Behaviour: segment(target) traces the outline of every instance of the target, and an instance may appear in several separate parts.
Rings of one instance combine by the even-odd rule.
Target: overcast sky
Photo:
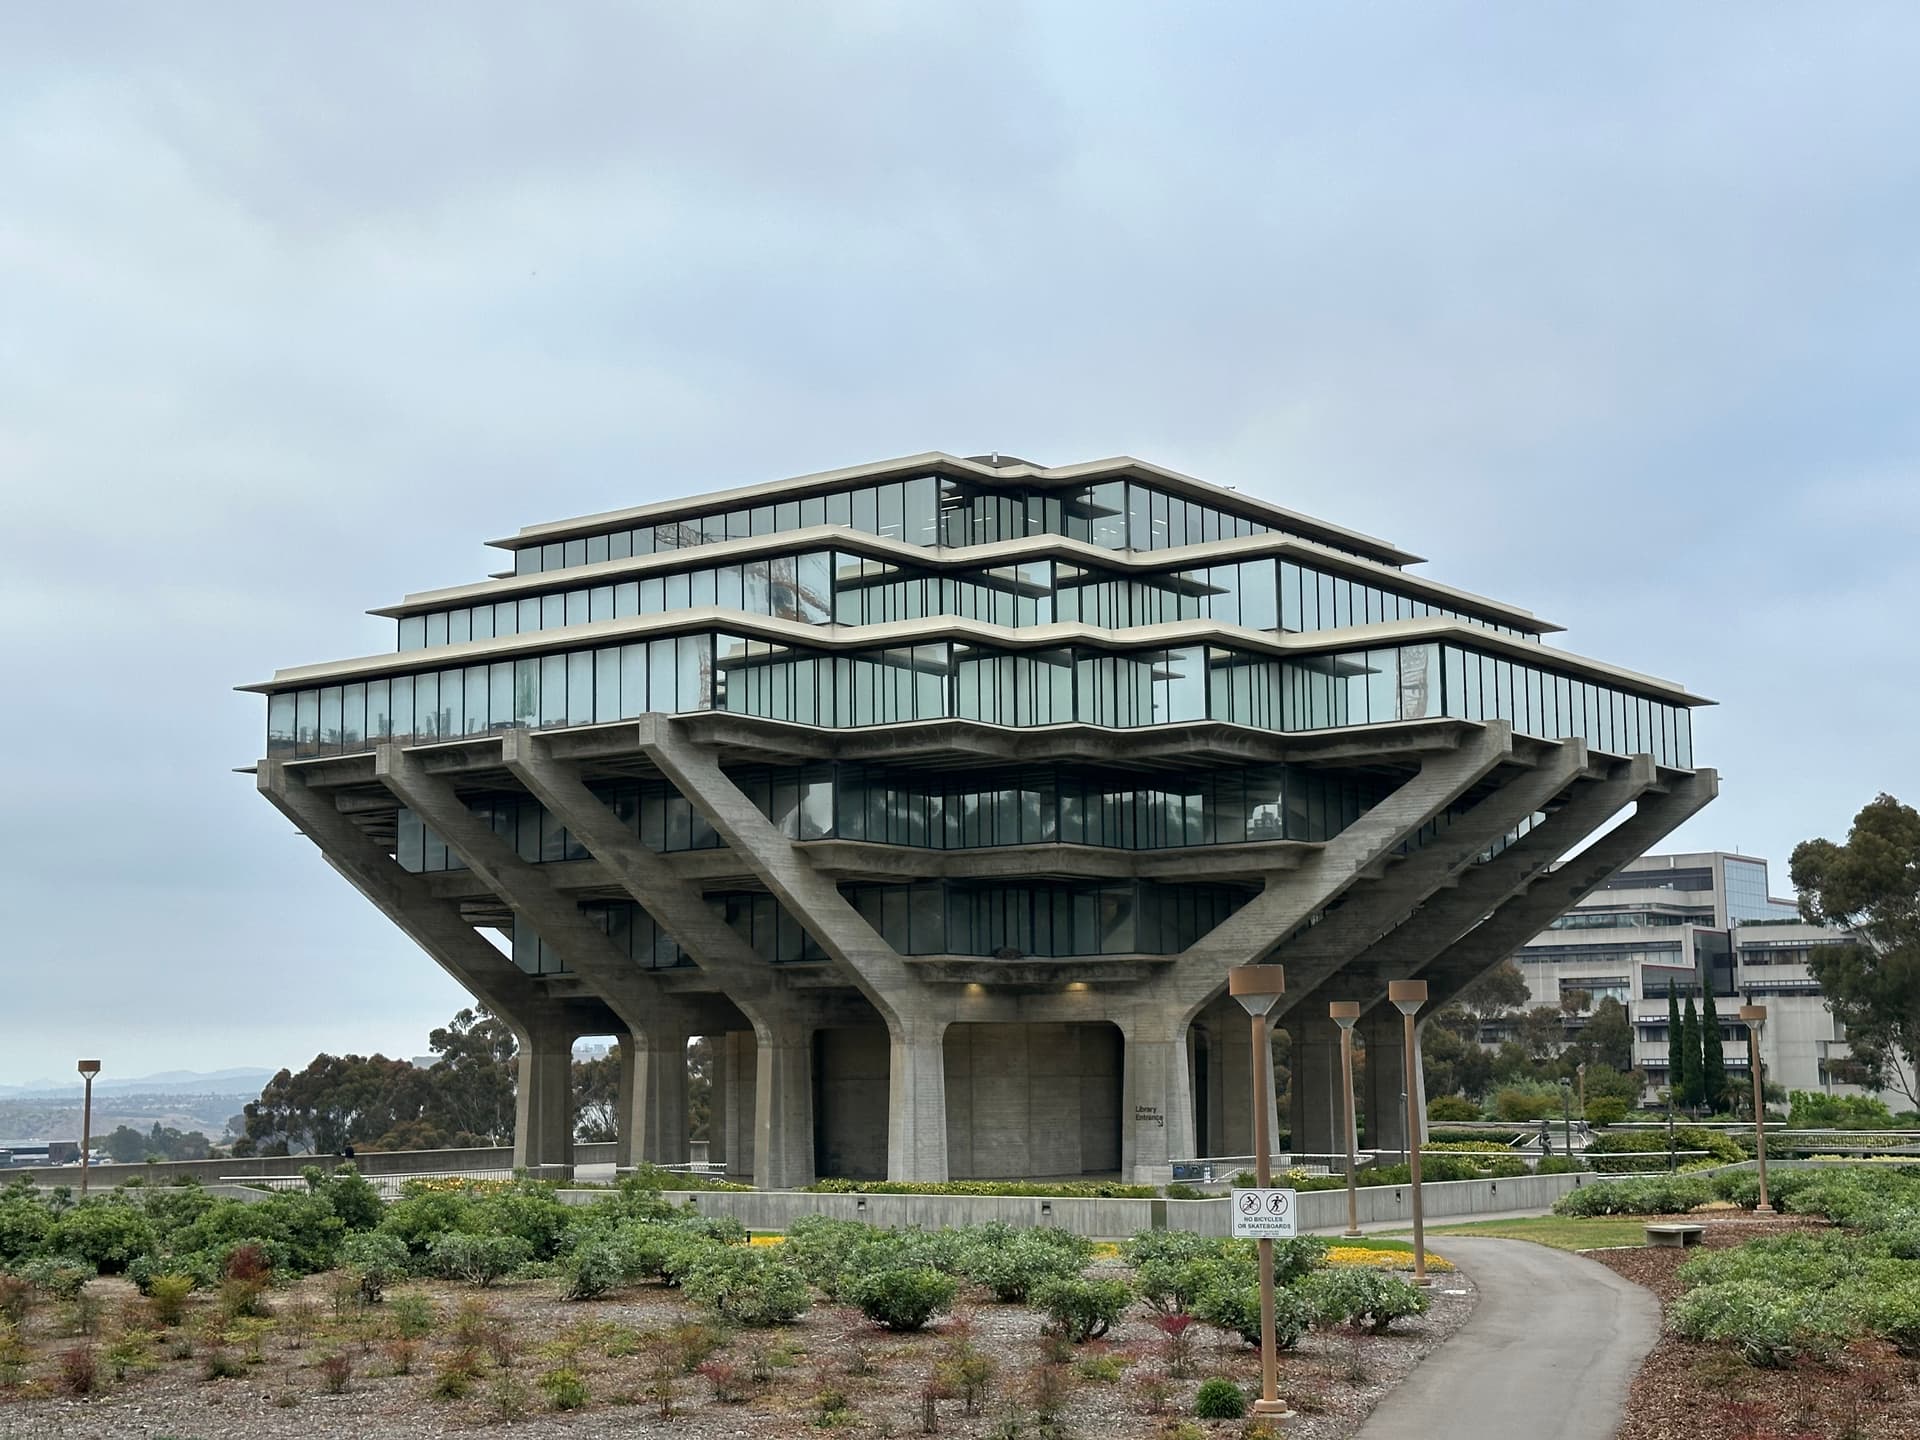
[[[66,1072],[84,1051],[117,1072],[303,1063],[319,1049],[413,1054],[464,998],[233,773],[263,750],[264,701],[229,688],[289,665],[391,649],[392,628],[363,610],[500,567],[481,543],[526,523],[925,450],[1002,451],[1057,464],[1127,452],[1385,537],[1430,557],[1426,574],[1524,605],[1570,629],[1556,644],[1676,680],[1722,703],[1696,720],[1698,757],[1723,771],[1723,797],[1673,842],[1770,857],[1778,894],[1796,841],[1839,831],[1877,790],[1920,801],[1913,737],[1920,505],[1920,10],[1891,5],[1003,4],[467,4],[436,7],[26,6],[0,10],[0,749],[1,1082]]]

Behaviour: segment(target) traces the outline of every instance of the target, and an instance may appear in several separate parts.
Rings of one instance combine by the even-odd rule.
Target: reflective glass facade
[[[828,493],[702,513],[515,549],[515,574],[537,573],[822,525],[839,525],[907,544],[932,547],[976,546],[1035,535],[1053,534],[1113,549],[1150,550],[1200,544],[1270,532],[1268,524],[1137,481],[1113,480],[1073,487],[992,485],[945,476],[925,475],[837,489]],[[1368,553],[1328,537],[1300,537],[1356,554]]]
[[[1017,727],[1077,722],[1117,729],[1206,719],[1286,733],[1440,717],[1508,720],[1522,733],[1548,738],[1579,736],[1604,754],[1651,753],[1660,764],[1692,767],[1688,709],[1496,654],[1430,642],[1287,659],[1213,644],[1114,653],[1085,646],[1010,651],[949,641],[836,654],[721,633],[706,632],[276,693],[269,702],[268,754],[302,757],[362,750],[384,739],[423,744],[515,727],[557,728],[708,708],[830,728],[958,717]]]
[[[950,615],[1010,627],[1073,621],[1113,629],[1200,619],[1261,630],[1299,632],[1425,618],[1451,619],[1534,640],[1534,632],[1429,601],[1406,591],[1272,556],[1220,565],[1135,574],[1043,560],[947,574],[846,552],[809,552],[700,567],[407,616],[398,621],[398,649],[403,652],[706,606],[801,623],[874,624]]]

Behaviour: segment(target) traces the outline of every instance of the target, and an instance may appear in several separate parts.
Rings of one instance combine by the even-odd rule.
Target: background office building
[[[1373,538],[1129,458],[1052,469],[1011,458],[928,455],[533,527],[504,540],[499,574],[392,604],[394,652],[279,671],[269,682],[258,788],[374,905],[521,1036],[518,1159],[556,1173],[571,1163],[567,1054],[578,1036],[613,1036],[622,1051],[621,1152],[660,1163],[685,1158],[687,1039],[714,1042],[713,1154],[765,1187],[831,1174],[915,1179],[1090,1174],[1166,1177],[1172,1160],[1248,1149],[1252,1093],[1247,1022],[1224,988],[1233,965],[1285,965],[1296,1149],[1338,1146],[1336,999],[1362,1001],[1380,1144],[1400,1127],[1399,1015],[1384,1003],[1389,979],[1424,976],[1440,1005],[1711,799],[1716,779],[1694,763],[1690,694],[1675,685],[1548,646],[1549,623],[1416,574],[1417,557]],[[1615,819],[1622,821],[1567,866],[1553,864]]]
[[[1807,962],[1815,948],[1851,943],[1849,933],[1803,923],[1794,901],[1770,897],[1767,861],[1723,852],[1644,856],[1616,873],[1514,956],[1531,989],[1530,1004],[1560,1006],[1564,997],[1584,992],[1592,1006],[1609,997],[1627,1007],[1633,1024],[1635,1065],[1647,1074],[1650,1093],[1669,1085],[1669,994],[1701,1004],[1709,986],[1714,996],[1730,1074],[1748,1075],[1745,1027],[1736,1020],[1740,1004],[1757,1003],[1769,1008],[1760,1042],[1766,1078],[1787,1088],[1836,1094],[1866,1093],[1844,1080],[1849,1054],[1843,1029],[1828,1010]],[[1881,1095],[1897,1110],[1906,1106],[1903,1096]]]

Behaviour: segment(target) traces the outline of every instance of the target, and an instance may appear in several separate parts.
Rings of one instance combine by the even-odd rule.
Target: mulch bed
[[[1202,1379],[1224,1374],[1256,1393],[1259,1353],[1230,1335],[1196,1324],[1191,1367],[1182,1378],[1167,1374],[1164,1339],[1144,1307],[1134,1306],[1107,1339],[1077,1348],[1068,1366],[1041,1366],[1043,1317],[1027,1307],[972,1303],[919,1335],[890,1335],[847,1307],[822,1304],[780,1331],[739,1331],[715,1357],[748,1372],[756,1349],[778,1355],[771,1379],[748,1386],[745,1403],[722,1404],[703,1374],[676,1375],[673,1418],[660,1417],[646,1354],[607,1355],[597,1343],[583,1343],[572,1360],[591,1392],[587,1408],[566,1414],[549,1410],[537,1379],[558,1361],[538,1350],[581,1322],[606,1322],[649,1334],[702,1318],[699,1309],[659,1286],[637,1286],[595,1303],[566,1303],[544,1282],[511,1283],[476,1296],[518,1340],[510,1370],[528,1390],[528,1411],[507,1426],[489,1404],[490,1370],[462,1400],[432,1398],[433,1371],[454,1346],[444,1327],[473,1290],[435,1282],[404,1286],[431,1295],[443,1319],[442,1331],[420,1342],[409,1374],[394,1374],[387,1346],[392,1305],[374,1307],[358,1340],[320,1319],[318,1333],[293,1334],[288,1315],[325,1304],[323,1276],[274,1293],[275,1323],[254,1362],[233,1378],[203,1379],[204,1346],[195,1358],[165,1359],[166,1341],[156,1346],[156,1369],[132,1374],[89,1399],[55,1398],[53,1356],[76,1341],[57,1339],[53,1308],[35,1319],[36,1356],[26,1387],[0,1394],[0,1439],[149,1440],[157,1436],[218,1440],[401,1440],[494,1432],[530,1437],[670,1434],[678,1440],[739,1440],[835,1433],[879,1439],[922,1434],[922,1391],[941,1352],[962,1326],[998,1366],[991,1392],[974,1415],[956,1398],[936,1402],[939,1435],[983,1438],[1006,1421],[1012,1403],[1027,1411],[1040,1370],[1067,1389],[1062,1413],[1069,1436],[1149,1440],[1192,1412],[1193,1395]],[[1288,1440],[1346,1440],[1380,1399],[1469,1318],[1477,1296],[1465,1275],[1437,1273],[1429,1312],[1380,1337],[1340,1331],[1310,1334],[1281,1361],[1280,1390],[1299,1413],[1283,1427]],[[327,1394],[318,1365],[323,1353],[350,1353],[354,1372],[344,1394]],[[136,1300],[125,1281],[94,1281],[107,1316]],[[824,1390],[843,1394],[848,1409],[823,1426],[819,1399]],[[1206,1435],[1233,1440],[1246,1422],[1199,1422]]]
[[[1880,1341],[1859,1341],[1828,1361],[1805,1359],[1783,1369],[1754,1369],[1726,1348],[1663,1336],[1646,1358],[1633,1383],[1617,1440],[1913,1440],[1920,1435],[1920,1363]],[[1681,1292],[1677,1272],[1693,1250],[1632,1248],[1589,1251],[1587,1256],[1652,1291],[1665,1307]],[[1815,1217],[1702,1213],[1687,1218],[1705,1225],[1702,1248],[1729,1249],[1765,1236],[1827,1227]]]

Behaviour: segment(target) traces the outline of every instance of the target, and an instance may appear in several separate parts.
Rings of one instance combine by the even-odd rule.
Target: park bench
[[[1681,1248],[1699,1245],[1705,1227],[1699,1223],[1648,1223],[1645,1227],[1648,1245],[1658,1247]]]

